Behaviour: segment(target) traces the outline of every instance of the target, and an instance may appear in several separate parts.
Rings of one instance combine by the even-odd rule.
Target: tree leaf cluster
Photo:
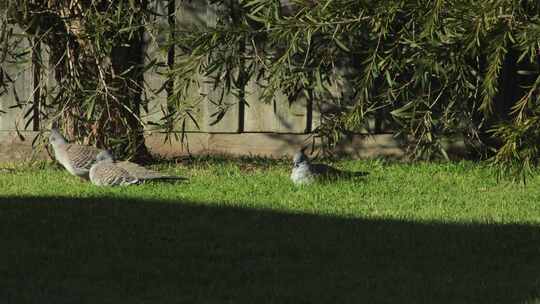
[[[291,103],[304,98],[316,105],[321,114],[321,125],[314,131],[325,139],[330,147],[350,132],[371,134],[390,131],[408,141],[408,150],[413,158],[448,158],[448,141],[464,141],[471,156],[490,159],[503,172],[523,173],[528,166],[537,163],[540,141],[538,137],[538,107],[540,36],[540,4],[536,1],[513,1],[505,0],[483,1],[444,0],[392,1],[332,0],[313,1],[239,0],[235,1],[213,1],[231,10],[223,15],[216,26],[178,34],[175,42],[184,48],[179,67],[198,67],[178,74],[183,76],[192,72],[230,84],[240,91],[238,76],[256,80],[263,90],[262,101],[272,101],[279,92],[287,94]]]

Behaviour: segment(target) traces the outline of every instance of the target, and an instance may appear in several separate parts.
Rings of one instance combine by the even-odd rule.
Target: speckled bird
[[[53,128],[49,137],[49,142],[53,148],[55,159],[71,174],[85,179],[89,179],[89,171],[91,167],[96,161],[97,155],[104,150],[92,146],[69,143],[64,136],[60,133],[58,129]]]
[[[187,179],[183,177],[173,176],[154,171],[129,161],[115,161],[112,155],[107,151],[103,151],[98,154],[96,158],[96,163],[91,168],[89,174],[90,181],[95,185],[100,186],[123,186],[137,184],[150,180],[183,180]]]

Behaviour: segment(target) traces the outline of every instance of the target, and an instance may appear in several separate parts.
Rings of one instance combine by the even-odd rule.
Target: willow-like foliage
[[[448,157],[446,141],[463,140],[475,156],[489,157],[501,171],[521,175],[538,160],[538,107],[540,35],[540,4],[536,1],[514,1],[504,0],[482,1],[442,0],[397,1],[327,0],[317,1],[239,0],[235,1],[212,1],[231,10],[224,13],[215,27],[177,33],[174,43],[183,47],[173,77],[180,75],[178,85],[189,84],[201,75],[225,82],[240,90],[245,82],[238,78],[256,79],[264,89],[263,100],[272,100],[278,91],[286,93],[292,102],[302,96],[320,107],[323,124],[314,131],[332,145],[349,132],[392,132],[407,139],[410,154],[415,158]],[[182,100],[184,91],[178,90],[177,98]],[[187,80],[185,75],[197,75]]]
[[[52,124],[63,128],[70,137],[115,150],[117,155],[145,157],[147,153],[142,132],[143,125],[140,118],[140,111],[146,104],[143,94],[144,34],[152,30],[151,14],[147,9],[148,3],[144,0],[131,1],[35,0],[5,0],[1,9],[4,17],[0,31],[4,43],[1,50],[9,56],[0,58],[3,63],[13,61],[10,57],[33,62],[34,86],[33,98],[21,102],[21,106],[30,106],[31,111],[40,111],[36,115],[43,126]],[[22,37],[29,42],[25,50],[16,46],[18,37]],[[3,70],[3,84],[5,88],[12,77]],[[26,116],[29,121],[37,117]],[[27,56],[14,55],[18,52]]]

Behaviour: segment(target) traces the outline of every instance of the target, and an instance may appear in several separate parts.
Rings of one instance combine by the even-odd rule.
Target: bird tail
[[[361,171],[354,171],[350,172],[351,176],[356,177],[363,177],[369,175],[369,172]]]
[[[187,180],[189,179],[185,177],[175,176],[171,176],[166,175],[162,176],[151,176],[143,178],[146,181],[180,181]]]
[[[364,177],[370,174],[368,173],[370,172],[358,171],[340,171],[340,173],[338,175],[339,177],[344,178],[353,178]]]
[[[177,176],[164,174],[153,170],[148,169],[135,163],[127,161],[123,161],[116,163],[116,165],[126,170],[132,175],[138,179],[143,181],[156,180],[186,180],[186,178]]]

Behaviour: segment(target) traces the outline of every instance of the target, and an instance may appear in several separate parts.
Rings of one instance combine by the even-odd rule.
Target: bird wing
[[[118,166],[114,163],[98,163],[93,166],[90,172],[90,179],[93,184],[100,186],[109,186],[126,185],[133,184],[139,182],[139,179],[132,175],[126,170]]]
[[[75,168],[89,170],[93,163],[95,163],[97,155],[103,150],[97,148],[92,146],[87,146],[75,144],[65,144],[65,150],[66,156]]]
[[[164,179],[182,179],[184,178],[169,175],[165,174],[152,170],[146,168],[142,166],[132,162],[126,161],[116,162],[117,166],[125,170],[130,174],[140,180]]]
[[[338,176],[342,174],[342,171],[325,164],[312,164],[311,163],[310,168],[313,173],[317,175],[321,175],[329,177],[334,177]]]
[[[346,171],[338,169],[328,165],[322,164],[312,164],[311,169],[314,174],[327,178],[333,179],[334,178],[348,178],[363,177],[368,175],[368,172],[358,171]]]

